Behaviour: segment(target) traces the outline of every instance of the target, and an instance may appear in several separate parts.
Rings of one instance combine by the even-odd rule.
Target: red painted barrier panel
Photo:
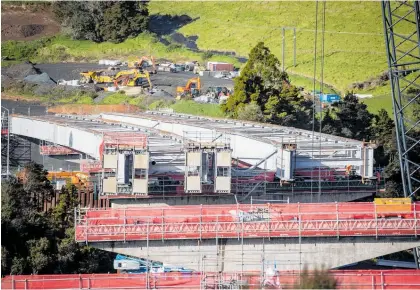
[[[63,146],[57,145],[43,145],[45,146],[40,146],[40,154],[43,155],[62,155],[75,154],[79,154],[79,153],[69,148]]]
[[[207,273],[203,275],[199,273],[177,273],[121,274],[78,274],[56,275],[24,275],[8,276],[2,279],[1,283],[2,289],[122,289],[210,289],[221,282],[225,285],[239,281],[248,286],[248,289],[260,289],[264,287],[271,287],[267,289],[292,289],[299,278],[299,271],[275,271],[271,273],[248,272],[226,273]],[[340,271],[334,270],[330,273],[337,279],[337,289],[380,289],[384,290],[395,289],[420,289],[420,270],[348,270]]]
[[[101,172],[102,170],[102,163],[101,161],[91,160],[93,161],[83,160],[80,164],[80,170],[81,172],[94,173]]]
[[[181,239],[209,239],[217,237],[230,238],[245,237],[321,237],[354,236],[417,236],[417,232],[420,228],[419,204],[412,204],[409,212],[390,205],[388,210],[376,211],[376,205],[372,203],[327,203],[325,204],[278,204],[252,205],[248,204],[232,205],[174,206],[162,208],[153,207],[143,208],[134,207],[122,209],[94,210],[87,210],[78,220],[76,227],[76,241],[103,241]]]

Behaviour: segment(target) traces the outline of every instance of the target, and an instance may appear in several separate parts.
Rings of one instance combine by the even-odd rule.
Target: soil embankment
[[[48,7],[32,10],[22,5],[4,5],[3,3],[1,14],[1,41],[16,40],[33,40],[48,36],[56,35],[60,30],[60,25],[55,20],[52,13]]]

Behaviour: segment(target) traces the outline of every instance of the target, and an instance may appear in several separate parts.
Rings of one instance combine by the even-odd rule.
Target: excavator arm
[[[153,64],[152,65],[152,70],[149,72],[155,74],[157,73],[157,71],[154,57],[152,56],[148,57],[144,56],[140,58],[138,58],[138,60],[136,62],[129,64],[129,67],[141,69],[143,69],[143,65],[145,62]]]

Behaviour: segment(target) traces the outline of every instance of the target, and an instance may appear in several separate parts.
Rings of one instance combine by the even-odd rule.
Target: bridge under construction
[[[96,116],[61,115],[37,117],[11,116],[10,134],[43,141],[42,154],[65,157],[77,153],[80,158],[68,160],[80,165],[80,171],[91,173],[101,198],[110,199],[115,206],[132,204],[133,198],[146,198],[150,204],[162,197],[179,196],[190,196],[188,204],[205,204],[205,198],[217,196],[220,203],[232,203],[234,194],[241,201],[253,199],[255,203],[273,200],[295,202],[348,201],[374,195],[379,189],[378,173],[374,171],[373,162],[374,144],[286,127],[229,120],[223,120],[158,112],[148,112],[137,115],[115,114],[103,114]]]

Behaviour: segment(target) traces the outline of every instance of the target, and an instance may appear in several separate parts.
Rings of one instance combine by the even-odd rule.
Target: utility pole
[[[294,36],[293,40],[294,42],[294,67],[296,67],[296,28],[293,28]]]
[[[285,29],[283,26],[282,31],[282,70],[284,73],[285,69]]]
[[[282,71],[285,71],[285,65],[286,45],[286,30],[293,30],[293,66],[296,66],[297,60],[297,47],[296,43],[297,39],[296,31],[296,27],[282,27]]]
[[[7,132],[6,160],[6,176],[8,180],[10,173],[10,114],[9,109],[6,108],[2,106],[1,109],[3,110],[1,124],[1,130],[2,136],[5,129]]]

